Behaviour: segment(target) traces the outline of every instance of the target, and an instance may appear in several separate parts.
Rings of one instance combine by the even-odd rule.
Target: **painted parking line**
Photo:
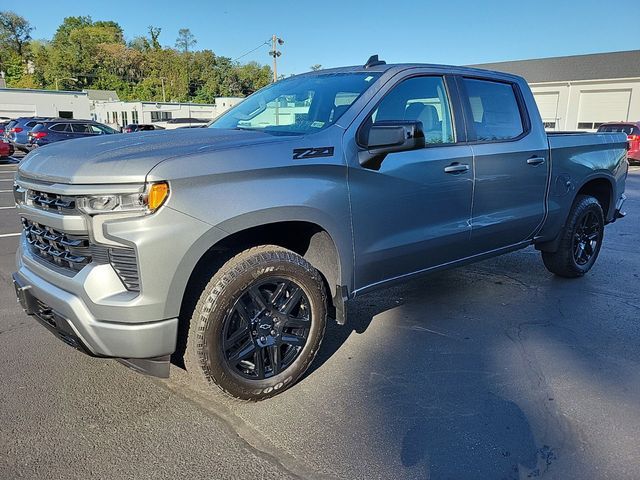
[[[14,237],[22,235],[22,232],[18,232],[20,233],[12,233],[4,234],[0,234],[0,238],[13,237]]]
[[[12,190],[0,190],[0,193],[11,193],[14,191]]]
[[[16,207],[14,206],[0,206],[0,210],[9,209],[13,209]]]
[[[13,182],[14,180],[13,178],[7,179],[0,178],[0,182]]]

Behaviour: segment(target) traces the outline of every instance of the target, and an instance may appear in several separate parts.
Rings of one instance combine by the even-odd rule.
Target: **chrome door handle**
[[[469,170],[469,165],[465,164],[454,163],[444,168],[444,173],[458,174],[466,172]]]
[[[527,164],[535,166],[542,164],[545,162],[545,158],[539,157],[534,157],[527,160]]]

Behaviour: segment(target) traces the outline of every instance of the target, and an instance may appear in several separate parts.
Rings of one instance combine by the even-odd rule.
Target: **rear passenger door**
[[[515,244],[532,238],[543,220],[545,214],[546,191],[549,172],[548,141],[537,111],[529,112],[525,105],[534,105],[533,97],[525,84],[522,88],[516,83],[505,80],[481,78],[458,77],[458,83],[465,108],[469,142],[473,152],[474,174],[474,194],[471,218],[471,246],[475,255]]]
[[[71,138],[80,138],[88,136],[92,134],[90,130],[88,125],[84,123],[72,123],[70,125],[73,133]]]

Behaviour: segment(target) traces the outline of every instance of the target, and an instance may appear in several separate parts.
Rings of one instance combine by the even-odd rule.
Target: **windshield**
[[[372,85],[380,74],[365,72],[363,73],[346,73],[293,77],[278,82],[258,91],[214,121],[208,128],[258,130],[274,134],[304,134],[317,132],[335,123],[354,101]]]

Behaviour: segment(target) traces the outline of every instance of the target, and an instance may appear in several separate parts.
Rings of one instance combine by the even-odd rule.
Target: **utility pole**
[[[162,89],[162,92],[163,102],[167,103],[166,102],[165,86],[164,83],[165,77],[160,77]]]
[[[272,37],[272,49],[269,53],[273,58],[273,83],[277,82],[277,58],[281,56],[282,52],[278,51],[278,45],[284,45],[284,40],[278,37],[274,34]]]

